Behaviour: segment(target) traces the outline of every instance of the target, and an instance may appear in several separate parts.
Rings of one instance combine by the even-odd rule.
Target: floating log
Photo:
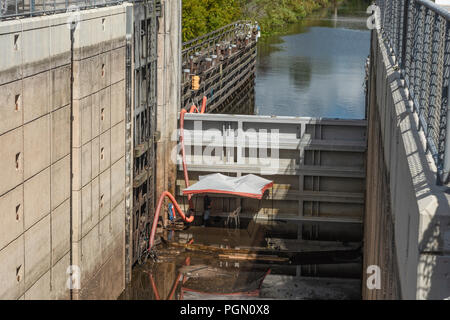
[[[223,276],[230,277],[233,275],[229,272],[222,271],[218,268],[206,265],[193,265],[191,266],[184,266],[179,269],[179,272],[186,276],[186,277],[203,278],[214,278],[218,276]]]
[[[273,255],[268,255],[248,254],[219,254],[219,259],[240,260],[264,261],[279,262],[288,262],[289,258],[285,257],[281,257]]]
[[[327,252],[346,251],[353,251],[359,248],[361,244],[357,242],[351,242],[347,243],[334,241],[327,241],[305,240],[289,239],[269,238],[265,238],[268,245],[268,250],[276,250],[292,252],[305,253]]]
[[[218,246],[211,246],[199,244],[195,244],[182,243],[170,241],[166,242],[171,246],[185,248],[186,250],[193,251],[201,251],[211,253],[230,253],[228,254],[237,253],[255,253],[255,251],[254,250],[244,249],[222,248]]]
[[[239,253],[257,254],[261,253],[266,254],[278,254],[279,252],[286,253],[322,253],[342,251],[354,251],[360,247],[360,243],[345,243],[326,241],[293,240],[292,240],[268,238],[267,241],[270,247],[258,247],[254,246],[250,247],[228,248],[224,248],[217,245],[189,244],[170,241],[168,244],[175,247],[181,247],[191,251],[200,251],[231,254],[235,253]]]

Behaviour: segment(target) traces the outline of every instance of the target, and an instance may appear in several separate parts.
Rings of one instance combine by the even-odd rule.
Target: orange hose
[[[200,113],[202,113],[203,114],[206,110],[206,106],[207,98],[208,97],[204,96],[202,101],[202,105]]]
[[[190,113],[194,113],[195,110],[198,114],[198,108],[193,104],[190,109],[189,112]]]
[[[176,280],[173,286],[170,294],[167,300],[172,300],[173,297],[177,287],[178,287],[178,285],[182,276],[182,275],[181,271],[178,275]],[[188,266],[190,265],[190,257],[187,257],[185,260],[185,265]],[[185,279],[184,278],[183,283],[185,283]]]
[[[152,274],[150,274],[150,278],[152,287],[154,292],[155,298],[156,300],[160,300],[159,292],[158,291]]]
[[[194,220],[194,216],[186,217],[182,210],[175,199],[172,194],[167,191],[164,191],[162,195],[160,196],[157,207],[155,212],[154,219],[151,231],[150,238],[150,248],[152,248],[154,243],[154,238],[156,231],[159,216],[164,198],[167,196],[173,204],[176,210],[184,221],[190,223]]]
[[[175,292],[182,275],[182,273],[179,273],[172,288],[171,292],[167,300],[172,300],[173,296]]]
[[[160,196],[156,210],[150,236],[150,248],[152,248],[154,243],[154,238],[156,231],[159,216],[163,201],[166,195],[171,200],[176,210],[180,215],[184,221],[189,223],[194,221],[194,216],[187,218],[179,206],[172,194],[171,195],[168,191],[164,191],[162,195]],[[184,141],[184,114],[188,112],[184,109],[182,109],[180,115],[180,139],[182,155],[182,161],[186,188],[189,187],[189,180],[188,176],[185,156]],[[188,195],[189,205],[189,209],[193,208],[192,195]]]
[[[151,282],[152,288],[154,292],[155,298],[156,300],[160,300],[160,296],[157,288],[152,274],[149,275]],[[177,287],[178,287],[178,284],[182,275],[182,273],[179,273],[177,278],[174,284],[171,292],[167,300],[171,300],[172,299]],[[185,261],[185,265],[188,266],[190,265],[190,257],[186,257]],[[190,245],[193,241],[193,238],[189,243]],[[183,280],[183,285],[185,282],[185,280]]]
[[[182,161],[184,177],[186,188],[190,187],[189,186],[189,180],[186,162],[184,143],[184,115],[188,112],[184,109],[182,109],[180,113],[180,140],[182,157]],[[206,108],[206,101],[207,99],[205,95],[203,99],[201,113],[205,113],[204,112]],[[194,208],[193,204],[191,199],[192,195],[188,195],[189,204],[189,208]],[[198,108],[193,104],[190,109],[190,113],[193,113],[194,110],[198,112]]]
[[[156,231],[159,216],[163,201],[166,195],[171,200],[176,210],[184,221],[190,223],[194,221],[194,215],[187,218],[179,206],[172,194],[165,190],[161,196],[160,196],[157,207],[155,212],[154,219],[150,236],[150,248],[152,248],[154,243],[154,238]],[[187,111],[183,108],[180,113],[180,140],[182,156],[182,161],[184,177],[186,188],[190,187],[189,186],[189,180],[186,162],[184,143],[184,116]],[[207,97],[204,95],[202,103],[201,113],[205,113]],[[194,207],[192,199],[192,195],[188,195],[189,209],[193,209]],[[198,108],[193,104],[190,109],[192,113],[195,109],[198,113]],[[175,217],[175,211],[174,213],[174,219]]]
[[[154,243],[154,238],[156,231],[158,221],[163,201],[166,196],[170,199],[176,210],[182,218],[185,221],[189,223],[194,221],[194,216],[186,217],[184,213],[179,206],[172,194],[165,190],[161,196],[160,196],[157,207],[155,212],[154,219],[150,236],[150,248],[152,248]],[[182,155],[182,160],[184,176],[186,187],[189,187],[189,179],[187,169],[185,156],[184,139],[184,114],[188,112],[184,109],[182,109],[180,115],[180,139]],[[179,273],[172,290],[168,298],[168,301],[172,299],[182,275],[183,274]],[[150,275],[151,282],[155,295],[156,300],[161,300],[155,283],[152,275]],[[207,96],[204,96],[202,102],[202,107],[200,113],[204,113],[206,109]],[[190,113],[196,112],[199,113],[198,108],[193,104],[190,109]],[[193,204],[191,199],[192,195],[188,195],[189,205],[189,209],[193,208]],[[185,261],[186,266],[190,264],[190,257],[187,257]],[[186,279],[184,279],[182,284],[184,284]],[[189,244],[193,242],[192,238]],[[174,219],[175,217],[175,210],[174,213]]]

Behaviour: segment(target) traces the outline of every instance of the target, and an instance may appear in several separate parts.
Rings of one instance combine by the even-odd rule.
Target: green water
[[[300,23],[292,25],[281,35],[273,36],[266,39],[258,44],[258,55],[255,90],[256,94],[256,113],[262,115],[300,116],[315,117],[360,119],[365,117],[365,94],[364,90],[365,68],[365,63],[369,53],[370,33],[366,23],[368,16],[365,11],[368,5],[366,1],[350,1],[345,5],[321,11]]]

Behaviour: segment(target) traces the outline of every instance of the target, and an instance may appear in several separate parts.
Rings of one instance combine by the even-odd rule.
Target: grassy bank
[[[183,41],[189,40],[219,28],[232,22],[239,19],[252,19],[257,20],[261,27],[263,36],[280,32],[286,24],[294,23],[299,21],[315,10],[329,5],[334,0],[183,0]]]
[[[318,9],[326,7],[333,1],[331,0],[281,0],[277,1],[269,0],[248,0],[244,5],[241,14],[243,18],[249,18],[257,21],[261,27],[262,36],[274,34],[281,32],[286,25],[298,22],[306,17],[314,11]]]

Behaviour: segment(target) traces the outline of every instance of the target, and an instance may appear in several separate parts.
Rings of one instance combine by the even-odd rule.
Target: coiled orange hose
[[[154,242],[154,238],[163,201],[166,196],[168,197],[173,204],[176,210],[184,221],[190,223],[194,221],[194,215],[187,217],[184,213],[171,193],[165,190],[161,195],[159,199],[155,213],[150,236],[150,250],[153,246]],[[189,187],[189,180],[187,168],[186,164],[184,142],[184,115],[188,112],[184,109],[182,109],[180,115],[180,140],[182,156],[182,161],[184,176],[186,187]],[[201,112],[199,113],[204,113],[206,109],[206,101],[207,99],[206,96],[203,98]],[[193,209],[194,207],[192,200],[192,195],[188,195],[189,209]],[[198,113],[198,109],[194,104],[191,108],[192,113],[195,109]]]

